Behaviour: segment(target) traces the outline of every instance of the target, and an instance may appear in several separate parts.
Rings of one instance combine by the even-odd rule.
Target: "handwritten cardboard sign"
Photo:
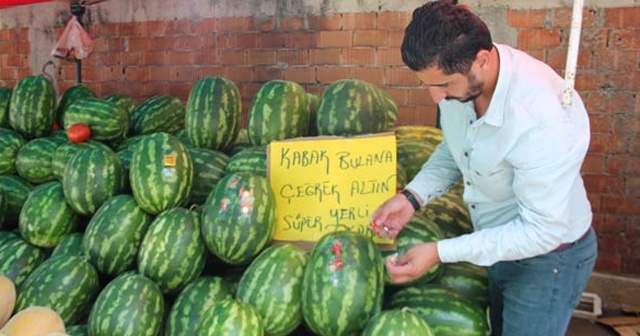
[[[314,242],[329,232],[349,230],[359,232],[373,238],[379,244],[389,244],[393,241],[380,239],[370,229],[370,218],[379,205],[396,193],[396,140],[392,133],[347,138],[329,137],[302,138],[288,141],[271,142],[268,149],[268,173],[270,184],[276,196],[277,218],[274,240],[281,241]]]

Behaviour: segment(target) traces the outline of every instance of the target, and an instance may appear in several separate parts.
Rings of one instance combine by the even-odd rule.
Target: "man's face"
[[[440,68],[433,66],[420,71],[417,74],[423,86],[427,87],[432,98],[435,103],[439,103],[442,99],[451,100],[457,100],[461,102],[466,102],[471,101],[480,96],[484,87],[483,83],[478,80],[473,72],[473,68],[465,75],[458,73],[450,75],[445,75]]]

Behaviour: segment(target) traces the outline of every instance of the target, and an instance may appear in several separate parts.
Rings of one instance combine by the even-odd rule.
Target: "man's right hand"
[[[400,194],[396,194],[380,206],[374,213],[371,219],[372,221],[372,228],[380,237],[387,238],[395,238],[402,229],[411,219],[415,211],[410,203],[404,195]]]

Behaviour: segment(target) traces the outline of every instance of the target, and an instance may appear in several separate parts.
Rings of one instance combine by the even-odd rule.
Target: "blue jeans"
[[[514,261],[499,262],[489,267],[488,272],[490,300],[491,298],[490,315],[493,336],[561,336],[565,335],[573,311],[579,302],[595,264],[597,253],[597,244],[595,232],[591,229],[588,236],[562,251],[555,251],[535,257]]]

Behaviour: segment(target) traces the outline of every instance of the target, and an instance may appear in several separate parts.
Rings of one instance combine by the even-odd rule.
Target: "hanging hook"
[[[43,76],[44,76],[48,79],[53,83],[54,81],[54,77],[46,71],[49,66],[53,66],[55,72],[56,66],[56,65],[52,60],[48,60],[42,67],[41,72]]]

